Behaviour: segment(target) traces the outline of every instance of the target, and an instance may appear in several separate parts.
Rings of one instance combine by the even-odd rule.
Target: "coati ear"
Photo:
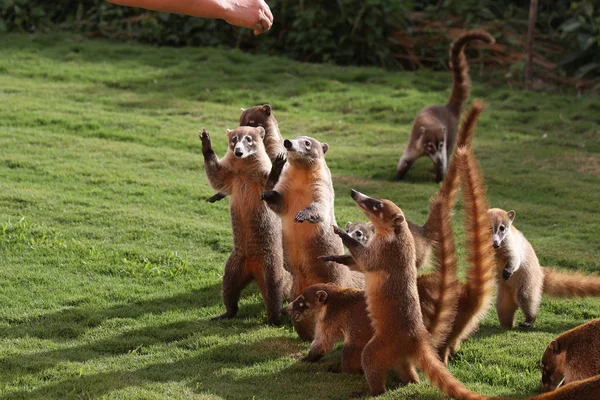
[[[345,228],[347,231],[352,223],[351,222],[351,221],[347,221],[345,227]]]
[[[266,133],[264,128],[260,126],[256,128],[258,131],[262,139],[264,139]]]
[[[322,147],[323,153],[324,154],[327,152],[329,147],[327,143],[322,143]]]
[[[554,354],[559,354],[561,350],[560,351],[560,346],[558,341],[554,340],[550,343],[550,348],[551,348]]]
[[[397,214],[393,217],[392,224],[393,224],[395,233],[397,234],[400,232],[401,226],[405,219],[403,215],[401,214]]]
[[[262,110],[269,116],[271,115],[272,109],[270,105],[269,104],[265,104],[262,106]]]
[[[370,232],[374,234],[375,232],[375,226],[372,224],[368,224],[369,230],[372,231]]]
[[[232,131],[233,130],[227,129],[226,130],[226,134],[228,134],[229,135]]]
[[[511,210],[507,212],[507,215],[511,222],[513,222],[515,218],[516,214],[517,213],[513,210]]]
[[[242,113],[246,111],[246,109],[244,108],[240,108],[240,109]]]
[[[317,301],[318,300],[321,304],[325,304],[327,301],[328,296],[327,292],[323,290],[320,290],[316,292]]]

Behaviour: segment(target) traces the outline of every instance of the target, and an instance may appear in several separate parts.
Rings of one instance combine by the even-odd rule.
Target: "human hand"
[[[237,26],[253,29],[256,36],[270,29],[273,23],[273,16],[267,3],[263,0],[239,0],[232,3],[230,7],[227,11],[224,20],[230,24]]]

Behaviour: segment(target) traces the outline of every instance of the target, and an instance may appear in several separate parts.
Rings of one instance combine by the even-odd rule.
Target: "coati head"
[[[405,222],[405,218],[401,209],[391,201],[369,197],[351,188],[351,196],[358,206],[372,223],[376,233],[380,231],[382,232],[391,231],[397,234],[399,233],[403,223]]]
[[[332,285],[328,284],[315,284],[305,289],[303,293],[285,307],[281,309],[281,314],[285,313],[291,317],[293,321],[299,321],[312,316],[316,313],[324,309],[327,303],[329,295],[329,291]]]
[[[354,222],[347,221],[345,228],[346,232],[352,237],[364,245],[366,245],[374,232],[374,226],[369,223]]]
[[[562,368],[561,367],[565,360],[566,352],[557,340],[553,340],[547,347],[542,357],[542,361],[541,365],[542,371],[542,386],[544,391],[551,391],[557,389],[562,384],[565,377],[561,372]]]
[[[272,116],[272,108],[268,103],[263,105],[255,106],[247,109],[241,108],[242,113],[240,117],[240,126],[262,127],[266,128],[267,123],[268,119]]]
[[[244,159],[250,157],[255,157],[260,153],[265,153],[266,151],[263,142],[265,134],[264,128],[260,127],[255,128],[253,127],[241,126],[233,130],[226,129],[229,142],[229,149],[236,158]]]
[[[287,159],[288,163],[294,166],[308,167],[319,163],[323,158],[328,149],[328,143],[321,143],[315,139],[307,136],[300,136],[293,139],[288,139],[284,140],[284,146],[287,151]]]
[[[490,219],[490,223],[492,231],[493,239],[493,247],[497,249],[501,247],[503,242],[506,238],[510,230],[512,224],[516,215],[515,211],[511,210],[507,212],[501,209],[495,208],[487,210],[487,212]]]
[[[417,128],[420,135],[417,141],[417,148],[420,148],[433,162],[436,175],[436,181],[438,182],[442,181],[446,173],[448,165],[447,148],[447,127],[437,121],[433,121],[428,118],[428,119],[415,121],[415,128]]]

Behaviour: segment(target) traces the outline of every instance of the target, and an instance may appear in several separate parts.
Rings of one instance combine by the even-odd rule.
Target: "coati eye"
[[[236,143],[237,142],[237,138],[235,135],[231,140],[232,143]]]
[[[307,140],[306,142],[305,140],[305,144],[306,148],[310,148],[311,146],[311,142]]]
[[[441,141],[438,146],[441,151],[442,147],[443,149],[444,141]]]
[[[362,232],[358,231],[356,232],[356,236],[360,238],[361,236],[362,238]]]
[[[248,136],[249,137],[246,137],[247,142],[249,142],[249,144],[252,140],[252,138]]]
[[[503,232],[504,232],[505,228],[502,224],[499,228],[500,231]]]

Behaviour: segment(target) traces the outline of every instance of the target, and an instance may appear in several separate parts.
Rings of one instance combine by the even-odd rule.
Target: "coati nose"
[[[357,199],[356,198],[359,192],[353,189],[351,189],[351,196],[353,199]]]
[[[243,156],[243,152],[239,151],[235,151],[236,158],[237,157],[241,157]]]
[[[292,144],[293,145],[291,141],[287,139],[285,140],[284,141],[284,146],[287,150],[288,149],[292,148]]]
[[[493,247],[497,249],[498,248],[500,247],[500,243],[495,241],[493,243]]]

